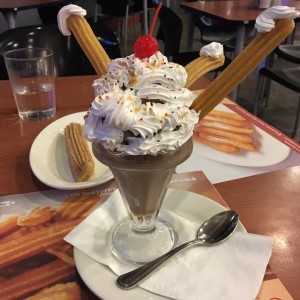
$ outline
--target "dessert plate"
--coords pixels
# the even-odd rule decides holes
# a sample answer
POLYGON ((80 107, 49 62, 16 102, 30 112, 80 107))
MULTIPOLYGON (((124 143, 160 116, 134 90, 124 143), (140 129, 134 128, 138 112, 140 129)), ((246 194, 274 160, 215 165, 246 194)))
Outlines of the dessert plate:
MULTIPOLYGON (((134 299, 157 300, 167 299, 167 298, 150 292, 144 289, 138 287, 128 290, 124 290, 116 286, 117 275, 112 272, 108 267, 97 262, 76 248, 74 248, 74 257, 77 269, 81 277, 88 287, 100 298, 106 300, 113 300, 117 299, 130 300, 134 299)), ((200 225, 211 216, 227 209, 212 200, 203 196, 193 193, 181 190, 169 189, 162 206, 162 209, 171 211, 181 216, 200 225)), ((236 230, 243 232, 247 231, 240 222, 236 230)))
MULTIPOLYGON (((255 152, 242 150, 239 152, 234 154, 230 154, 220 151, 216 150, 205 145, 201 143, 195 141, 194 146, 194 153, 203 157, 206 158, 224 163, 241 166, 252 167, 264 167, 274 165, 283 161, 290 155, 291 149, 287 146, 278 140, 273 137, 269 134, 253 124, 254 131, 251 135, 254 139, 254 143, 258 149, 255 152)), ((219 110, 234 112, 222 104, 221 104, 216 107, 217 110, 219 110)))
MULTIPOLYGON (((64 133, 64 129, 70 122, 85 123, 83 118, 86 112, 79 112, 60 118, 49 125, 43 130, 40 133, 36 138, 31 146, 29 158, 31 168, 36 177, 42 182, 51 187, 61 189, 72 190, 93 187, 111 180, 113 176, 109 168, 94 158, 95 164, 95 173, 89 180, 82 182, 76 182, 73 177, 68 162, 68 160, 65 148, 64 133)), ((91 143, 88 144, 91 151, 91 143)))

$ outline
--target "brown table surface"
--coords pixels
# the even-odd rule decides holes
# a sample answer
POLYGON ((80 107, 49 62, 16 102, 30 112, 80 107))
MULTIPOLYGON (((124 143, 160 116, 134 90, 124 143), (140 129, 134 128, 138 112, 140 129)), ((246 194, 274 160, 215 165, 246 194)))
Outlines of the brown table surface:
MULTIPOLYGON (((300 166, 269 173, 245 178, 216 184, 215 186, 230 207, 239 213, 241 221, 249 232, 266 235, 274 237, 274 248, 270 263, 271 267, 295 299, 300 299, 299 281, 300 277, 300 237, 299 233, 300 223, 300 191, 299 187, 300 171, 300 166)), ((95 76, 84 76, 80 77, 56 78, 57 102, 57 112, 56 117, 46 121, 23 121, 19 119, 15 106, 10 86, 8 81, 0 81, 0 101, 1 105, 0 114, 0 138, 1 142, 0 155, 0 195, 6 195, 45 190, 50 188, 38 181, 30 170, 29 159, 29 153, 32 142, 41 130, 56 119, 68 114, 81 111, 86 111, 93 97, 93 92, 91 84, 95 76)), ((208 81, 202 79, 193 88, 199 88, 204 86, 208 81)))
MULTIPOLYGON (((226 1, 222 1, 206 1, 184 2, 180 3, 180 6, 193 11, 216 17, 216 16, 227 20, 234 21, 238 21, 242 22, 255 20, 258 15, 263 11, 257 7, 258 0, 240 0, 226 1)), ((283 0, 282 5, 293 7, 296 7, 299 11, 300 7, 300 1, 294 0, 283 0)))
POLYGON ((60 1, 58 0, 0 0, 0 9, 13 9, 15 8, 20 9, 24 8, 33 7, 41 5, 49 4, 53 4, 61 2, 65 2, 61 0, 60 1))

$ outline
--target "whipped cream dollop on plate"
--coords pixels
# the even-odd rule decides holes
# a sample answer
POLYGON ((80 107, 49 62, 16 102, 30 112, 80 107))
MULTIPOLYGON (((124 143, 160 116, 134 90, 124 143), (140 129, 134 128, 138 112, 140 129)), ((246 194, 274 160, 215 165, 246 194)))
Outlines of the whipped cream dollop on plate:
POLYGON ((139 155, 165 153, 174 150, 184 144, 188 139, 192 137, 194 126, 198 122, 199 114, 189 108, 196 96, 193 92, 184 87, 187 79, 187 73, 181 65, 168 61, 166 57, 158 51, 149 58, 138 58, 133 54, 126 57, 112 60, 108 67, 108 73, 103 77, 97 80, 93 84, 96 96, 90 107, 84 128, 84 134, 89 141, 101 143, 105 148, 113 151, 124 152, 131 155, 139 155))
POLYGON ((274 6, 265 10, 257 17, 255 27, 257 31, 262 33, 271 31, 275 26, 275 20, 280 19, 294 19, 300 16, 300 12, 295 9, 294 7, 282 6, 274 6))

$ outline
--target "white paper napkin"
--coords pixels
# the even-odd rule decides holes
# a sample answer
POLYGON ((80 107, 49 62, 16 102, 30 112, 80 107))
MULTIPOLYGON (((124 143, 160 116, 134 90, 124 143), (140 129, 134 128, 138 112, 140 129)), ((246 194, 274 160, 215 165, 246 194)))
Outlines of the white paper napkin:
MULTIPOLYGON (((227 300, 240 299, 254 300, 259 290, 272 250, 272 239, 268 237, 245 233, 237 230, 228 240, 215 246, 205 247, 201 246, 189 248, 178 254, 153 273, 144 281, 139 286, 155 293, 175 299, 186 300, 195 299, 214 300, 218 299, 227 300)), ((65 237, 65 240, 98 262, 109 266, 114 273, 121 275, 137 267, 120 262, 115 258, 106 245, 106 233, 116 222, 127 215, 125 208, 118 190, 117 189, 107 201, 90 214, 87 218, 65 237)), ((194 239, 199 225, 189 221, 169 211, 161 211, 160 216, 173 225, 179 234, 178 244, 194 239)))

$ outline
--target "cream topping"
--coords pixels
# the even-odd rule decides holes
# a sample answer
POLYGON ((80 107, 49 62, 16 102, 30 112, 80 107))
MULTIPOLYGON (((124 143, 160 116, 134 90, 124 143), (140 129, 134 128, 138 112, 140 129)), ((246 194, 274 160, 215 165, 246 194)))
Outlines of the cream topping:
POLYGON ((194 127, 198 123, 199 114, 189 108, 196 96, 193 92, 184 88, 187 76, 185 69, 179 65, 168 61, 159 51, 149 58, 139 59, 134 54, 127 57, 113 60, 108 67, 108 74, 93 83, 96 95, 85 122, 84 131, 86 138, 91 141, 101 142, 104 147, 113 151, 118 151, 133 155, 139 155, 163 153, 174 150, 183 144, 192 136, 194 127))
POLYGON ((255 27, 257 31, 262 33, 271 31, 275 26, 275 21, 273 20, 280 19, 294 19, 300 16, 300 12, 295 9, 294 7, 282 6, 274 6, 265 10, 257 17, 255 27))
POLYGON ((59 12, 58 13, 57 19, 59 30, 60 30, 62 34, 66 36, 71 35, 71 33, 67 25, 67 19, 68 19, 70 15, 77 15, 83 17, 86 15, 86 10, 85 10, 79 6, 71 4, 70 4, 61 8, 59 12))
POLYGON ((213 42, 209 44, 204 46, 200 49, 200 56, 210 57, 214 58, 218 58, 223 55, 223 45, 219 43, 215 42, 213 42))

